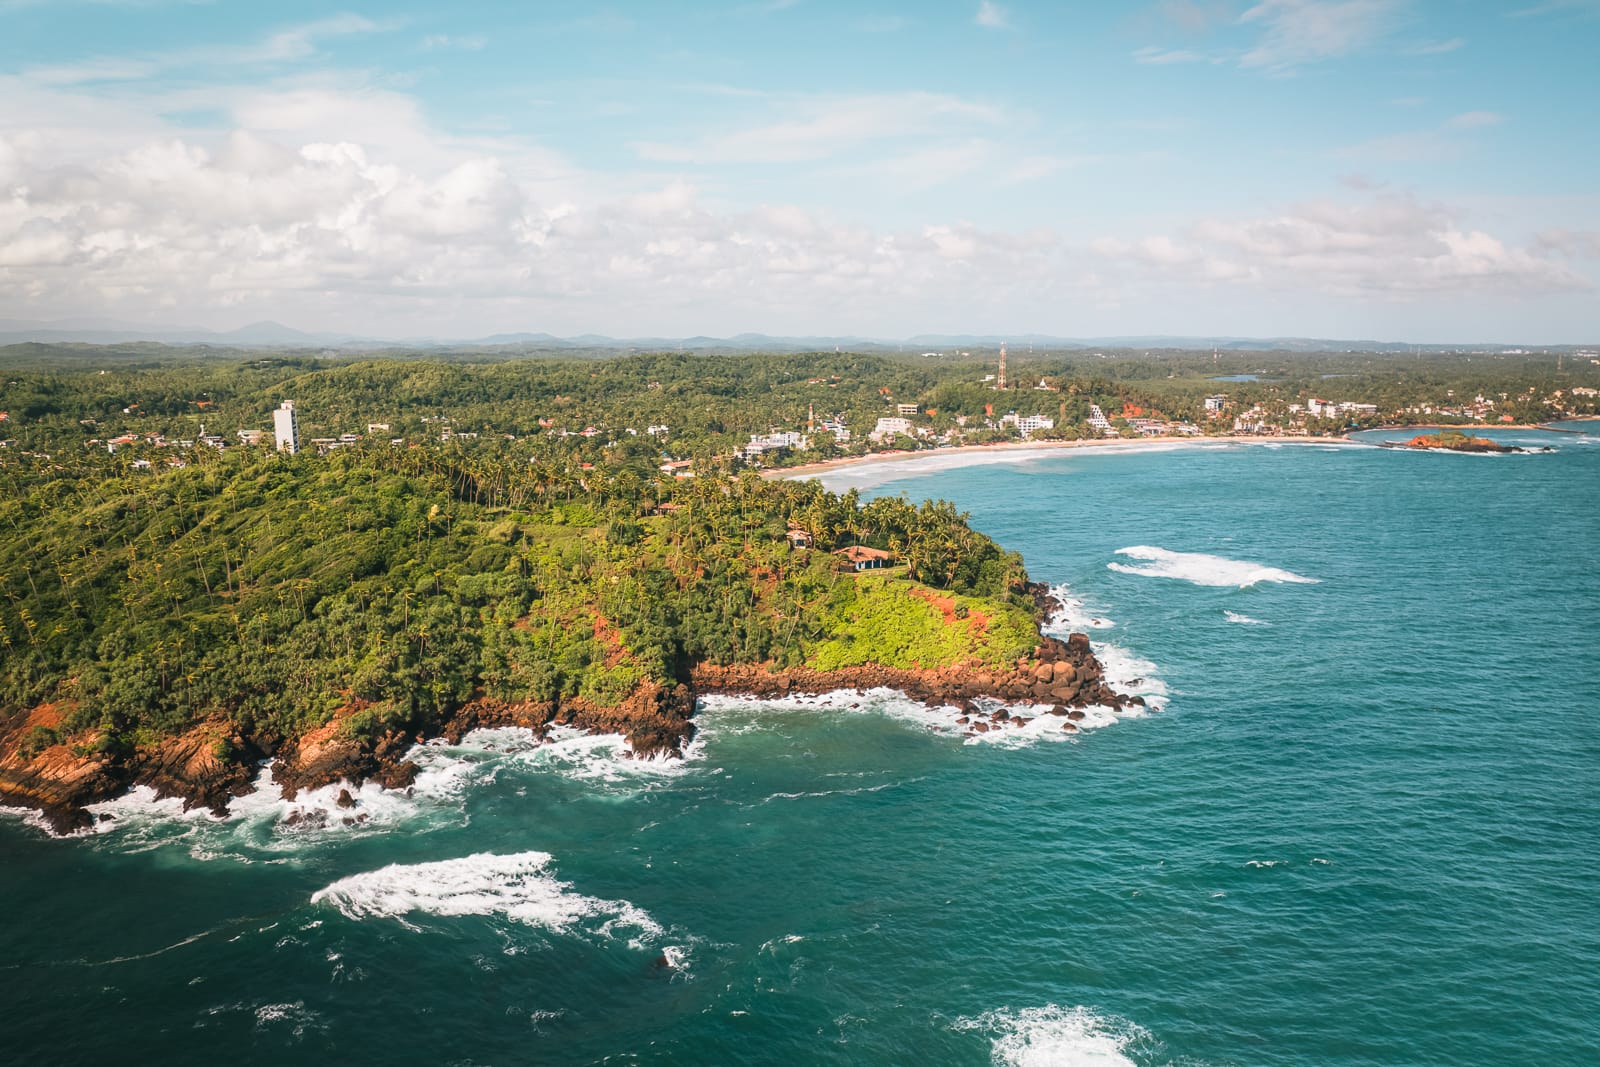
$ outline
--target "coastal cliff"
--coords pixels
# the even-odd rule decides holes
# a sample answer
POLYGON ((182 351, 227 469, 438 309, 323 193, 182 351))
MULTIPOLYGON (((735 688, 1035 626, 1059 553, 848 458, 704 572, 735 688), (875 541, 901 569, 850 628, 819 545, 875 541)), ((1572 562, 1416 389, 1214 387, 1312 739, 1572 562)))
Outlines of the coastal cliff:
MULTIPOLYGON (((419 768, 405 757, 415 743, 439 736, 455 744, 475 728, 517 726, 543 736, 554 725, 625 736, 635 757, 678 757, 695 732, 693 719, 698 697, 714 694, 772 698, 846 690, 893 689, 929 706, 958 706, 972 733, 1000 730, 1027 720, 1012 711, 1017 704, 1060 717, 1063 731, 1073 732, 1085 706, 1120 708, 1144 702, 1112 691, 1085 635, 1073 633, 1065 641, 1040 633, 1031 654, 997 667, 977 657, 929 668, 858 664, 827 669, 803 665, 692 663, 682 680, 670 686, 646 679, 624 698, 610 704, 584 699, 509 701, 479 696, 438 721, 365 733, 349 728, 366 709, 352 704, 321 725, 295 737, 244 736, 221 717, 147 747, 119 753, 86 736, 31 749, 22 740, 40 724, 61 720, 61 708, 40 708, 0 738, 0 801, 37 809, 56 832, 69 833, 93 825, 86 806, 114 797, 139 784, 152 788, 158 798, 181 797, 186 806, 224 815, 231 800, 249 793, 262 760, 272 759, 272 781, 289 800, 301 791, 340 783, 352 789, 373 781, 387 789, 404 789, 414 781, 419 768)), ((1042 611, 1053 606, 1043 586, 1032 587, 1042 611)))
POLYGON ((63 830, 85 825, 84 807, 138 785, 216 812, 253 787, 264 760, 286 794, 339 781, 404 788, 416 773, 404 756, 418 739, 457 736, 478 726, 569 727, 625 735, 637 755, 674 755, 691 735, 695 700, 704 693, 809 692, 889 686, 929 702, 1116 703, 1084 642, 1053 642, 1040 632, 1051 606, 1018 557, 973 528, 951 504, 829 494, 813 482, 769 482, 752 475, 646 482, 625 454, 612 469, 509 467, 488 456, 365 451, 312 459, 227 454, 190 467, 97 480, 42 479, 0 506, 17 535, 0 541, 0 802, 37 808, 63 830))

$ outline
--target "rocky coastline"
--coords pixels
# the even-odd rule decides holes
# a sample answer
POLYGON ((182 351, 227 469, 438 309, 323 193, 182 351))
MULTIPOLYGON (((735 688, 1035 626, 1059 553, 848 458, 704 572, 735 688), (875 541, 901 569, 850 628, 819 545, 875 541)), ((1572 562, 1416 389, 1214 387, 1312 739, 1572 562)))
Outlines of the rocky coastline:
MULTIPOLYGON (((681 746, 694 736, 694 712, 699 697, 712 694, 772 698, 847 690, 894 689, 927 706, 956 706, 971 734, 1006 729, 1028 721, 1010 709, 1024 704, 1060 717, 1063 731, 1072 732, 1091 704, 1119 708, 1143 704, 1142 699, 1113 692, 1085 634, 1073 633, 1064 641, 1042 633, 1032 655, 999 669, 976 660, 930 669, 902 669, 870 664, 833 670, 692 664, 684 680, 670 686, 647 680, 616 705, 601 705, 581 699, 513 703, 483 699, 467 703, 442 722, 413 729, 393 729, 369 739, 343 730, 343 715, 297 738, 243 737, 223 719, 210 720, 150 748, 122 756, 58 743, 38 752, 23 752, 22 739, 40 712, 21 717, 0 740, 0 803, 36 809, 56 834, 87 830, 95 819, 86 806, 116 797, 134 786, 149 786, 159 798, 182 797, 186 811, 199 806, 224 816, 232 799, 251 793, 261 762, 272 759, 272 778, 286 800, 302 791, 340 783, 355 788, 370 780, 388 789, 404 789, 414 782, 419 768, 405 757, 415 743, 437 736, 455 743, 472 730, 487 727, 523 726, 542 736, 553 726, 624 735, 635 757, 681 757, 681 746)), ((1041 621, 1056 607, 1047 586, 1030 586, 1041 621)))

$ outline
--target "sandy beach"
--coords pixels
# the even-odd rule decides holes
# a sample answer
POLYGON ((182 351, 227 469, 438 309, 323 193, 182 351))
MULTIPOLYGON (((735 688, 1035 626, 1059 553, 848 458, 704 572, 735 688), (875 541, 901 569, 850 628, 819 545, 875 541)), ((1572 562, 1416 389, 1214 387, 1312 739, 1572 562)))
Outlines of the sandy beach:
POLYGON ((1301 444, 1306 445, 1343 446, 1356 444, 1344 437, 1286 435, 1266 437, 1162 437, 1131 439, 1091 439, 1068 441, 1013 442, 990 445, 973 445, 926 450, 881 452, 841 458, 762 472, 764 478, 801 478, 816 477, 850 468, 900 462, 921 462, 942 459, 954 461, 940 466, 960 466, 991 459, 996 462, 1019 462, 1065 450, 1088 449, 1111 451, 1127 451, 1189 447, 1216 447, 1236 444, 1257 445, 1301 444))

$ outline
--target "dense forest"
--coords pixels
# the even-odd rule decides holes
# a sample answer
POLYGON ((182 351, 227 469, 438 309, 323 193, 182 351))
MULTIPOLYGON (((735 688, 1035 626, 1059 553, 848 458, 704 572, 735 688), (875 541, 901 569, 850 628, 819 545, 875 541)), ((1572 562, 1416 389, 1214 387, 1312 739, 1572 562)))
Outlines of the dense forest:
POLYGON ((210 716, 223 715, 253 736, 294 736, 357 703, 347 728, 362 732, 435 721, 471 699, 616 701, 646 678, 671 683, 693 663, 941 665, 974 656, 996 664, 1014 660, 1038 641, 1022 567, 946 504, 833 496, 811 482, 769 482, 758 478, 669 480, 617 449, 613 461, 575 472, 482 451, 474 455, 383 447, 293 457, 260 450, 197 451, 183 468, 39 478, 0 501, 0 643, 5 647, 0 702, 11 715, 47 702, 64 702, 72 714, 24 741, 34 749, 85 734, 105 747, 146 745, 210 716), (871 575, 843 571, 829 549, 853 543, 893 551, 900 565, 871 575), (985 623, 952 631, 922 590, 932 588, 985 623), (815 547, 792 550, 785 534, 792 523, 812 532, 815 547))

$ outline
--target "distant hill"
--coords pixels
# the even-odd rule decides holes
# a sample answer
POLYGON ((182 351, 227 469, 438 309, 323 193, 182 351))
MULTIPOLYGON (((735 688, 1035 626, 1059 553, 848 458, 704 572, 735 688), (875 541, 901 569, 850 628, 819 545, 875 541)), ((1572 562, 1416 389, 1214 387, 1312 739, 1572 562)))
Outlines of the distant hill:
POLYGON ((104 318, 82 318, 51 321, 0 319, 0 345, 33 342, 107 344, 150 342, 167 344, 254 347, 374 349, 379 348, 522 348, 540 350, 584 349, 670 351, 824 351, 837 348, 861 351, 930 351, 948 355, 960 350, 995 349, 1004 340, 1016 354, 1028 349, 1197 350, 1319 352, 1495 351, 1515 347, 1570 351, 1580 345, 1513 345, 1508 343, 1418 344, 1392 341, 1290 337, 1139 335, 1072 338, 1040 334, 921 334, 899 339, 844 335, 776 336, 748 332, 726 337, 699 335, 685 338, 651 337, 620 338, 596 334, 562 337, 546 332, 507 332, 476 338, 387 338, 332 332, 307 332, 272 321, 260 321, 226 332, 167 325, 139 324, 104 318))
POLYGON ((324 347, 373 342, 353 335, 305 332, 270 321, 262 321, 224 332, 164 325, 141 325, 106 319, 59 320, 50 322, 0 319, 0 345, 26 342, 112 344, 131 342, 153 342, 165 344, 205 344, 227 346, 324 347))

